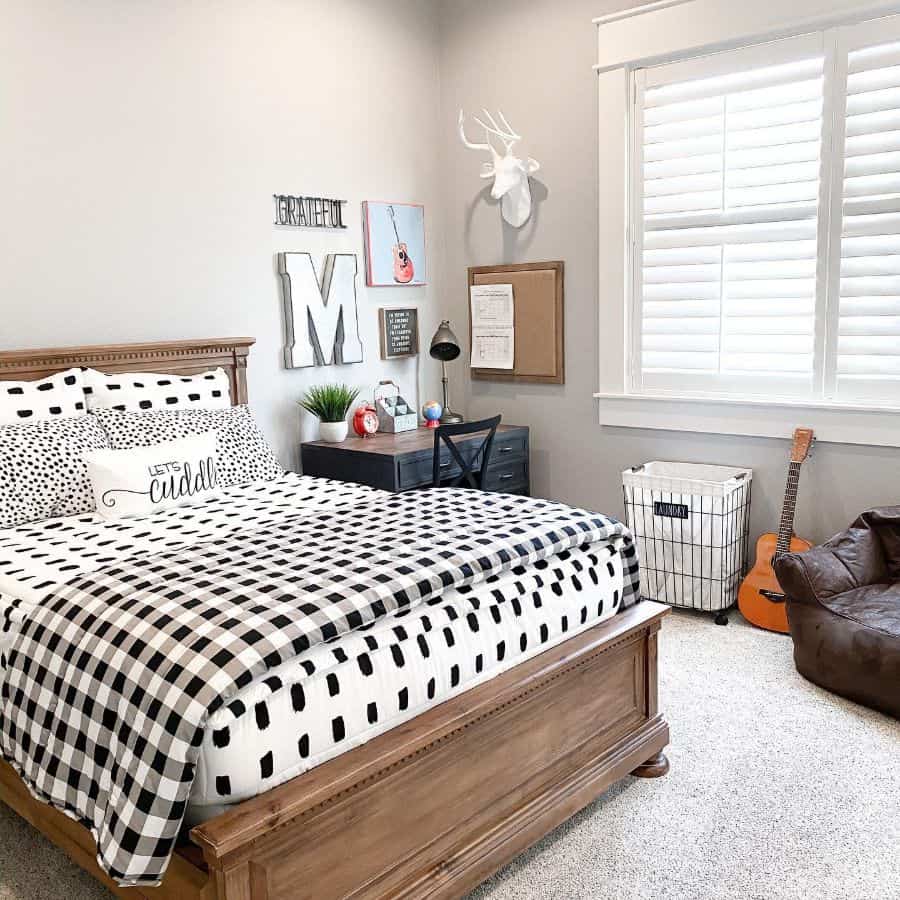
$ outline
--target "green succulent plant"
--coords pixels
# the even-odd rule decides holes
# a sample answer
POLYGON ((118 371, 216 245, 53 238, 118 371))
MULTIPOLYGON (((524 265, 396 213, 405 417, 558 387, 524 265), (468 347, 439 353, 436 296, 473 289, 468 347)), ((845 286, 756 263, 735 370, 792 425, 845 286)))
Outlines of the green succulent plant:
POLYGON ((331 384, 310 387, 303 395, 298 402, 305 409, 314 415, 322 422, 339 422, 345 419, 350 408, 358 396, 359 390, 344 384, 331 384))

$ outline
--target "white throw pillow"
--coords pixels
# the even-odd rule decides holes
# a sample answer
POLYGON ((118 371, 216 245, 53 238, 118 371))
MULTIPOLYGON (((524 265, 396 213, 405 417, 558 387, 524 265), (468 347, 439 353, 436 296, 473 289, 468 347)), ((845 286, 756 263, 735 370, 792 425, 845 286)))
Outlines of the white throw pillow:
POLYGON ((216 442, 214 432, 129 450, 100 450, 87 453, 85 457, 97 511, 104 518, 111 519, 128 516, 142 516, 182 506, 199 504, 221 496, 216 467, 216 442))
POLYGON ((231 405, 229 378, 224 369, 220 368, 197 375, 186 376, 158 373, 129 373, 107 374, 88 368, 84 373, 84 383, 88 410, 109 409, 133 412, 166 409, 224 409, 231 405))
POLYGON ((37 381, 0 381, 0 425, 31 423, 38 421, 50 421, 63 418, 86 415, 83 375, 81 369, 70 369, 37 381))

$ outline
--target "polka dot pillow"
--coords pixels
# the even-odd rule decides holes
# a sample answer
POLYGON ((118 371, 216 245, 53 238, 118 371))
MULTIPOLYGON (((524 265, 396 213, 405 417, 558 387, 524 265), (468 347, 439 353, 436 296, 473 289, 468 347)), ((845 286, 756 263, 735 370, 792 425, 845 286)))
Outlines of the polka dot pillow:
POLYGON ((86 415, 82 370, 70 369, 37 381, 0 381, 0 425, 26 423, 86 415))
POLYGON ((163 442, 212 431, 216 433, 218 480, 221 488, 278 478, 284 473, 247 406, 242 405, 221 410, 163 410, 138 413, 98 408, 94 413, 105 431, 112 449, 130 449, 150 446, 163 442))
POLYGON ((134 412, 165 409, 224 409, 230 407, 231 403, 229 378, 223 368, 219 368, 199 375, 185 376, 157 373, 135 373, 105 374, 89 368, 84 371, 84 386, 88 409, 93 411, 100 408, 134 412))
POLYGON ((0 425, 0 527, 8 527, 58 517, 92 512, 95 508, 87 466, 83 458, 85 453, 109 447, 105 433, 94 417, 85 415, 25 424, 0 425))

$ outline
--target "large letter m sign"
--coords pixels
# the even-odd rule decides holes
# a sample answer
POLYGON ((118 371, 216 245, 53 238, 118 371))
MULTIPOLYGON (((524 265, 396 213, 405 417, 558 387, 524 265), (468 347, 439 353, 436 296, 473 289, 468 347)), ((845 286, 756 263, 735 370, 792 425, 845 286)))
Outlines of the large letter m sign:
POLYGON ((316 271, 311 255, 304 252, 278 253, 278 270, 282 281, 286 332, 285 365, 289 368, 360 362, 364 359, 359 335, 356 292, 357 259, 355 254, 330 254, 326 257, 321 279, 316 271))

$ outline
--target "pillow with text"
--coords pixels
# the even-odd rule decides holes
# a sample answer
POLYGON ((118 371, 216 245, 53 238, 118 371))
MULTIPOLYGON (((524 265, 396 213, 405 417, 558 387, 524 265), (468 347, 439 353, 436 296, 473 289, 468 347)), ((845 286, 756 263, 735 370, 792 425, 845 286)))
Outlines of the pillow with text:
POLYGON ((106 519, 147 515, 183 506, 200 504, 221 496, 217 475, 215 434, 211 432, 129 450, 101 449, 85 455, 97 512, 106 519))

